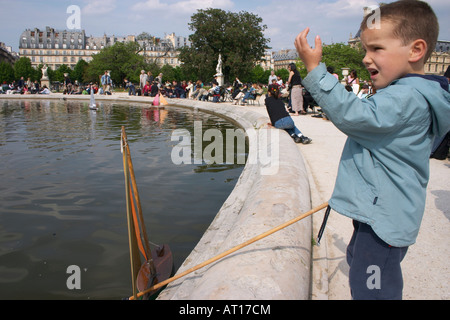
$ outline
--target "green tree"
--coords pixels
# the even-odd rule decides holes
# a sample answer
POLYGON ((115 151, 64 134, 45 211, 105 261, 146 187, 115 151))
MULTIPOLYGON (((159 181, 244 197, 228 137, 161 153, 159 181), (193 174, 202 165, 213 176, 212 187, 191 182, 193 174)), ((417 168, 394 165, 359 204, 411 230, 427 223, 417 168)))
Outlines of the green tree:
POLYGON ((14 67, 14 75, 16 80, 19 80, 22 76, 26 80, 27 78, 31 78, 32 80, 36 80, 36 74, 35 70, 32 66, 31 61, 29 58, 25 57, 21 57, 15 62, 14 67))
POLYGON ((5 61, 4 61, 0 63, 0 84, 3 84, 3 82, 10 83, 14 81, 15 77, 14 69, 12 65, 9 63, 5 61))
MULTIPOLYGON (((339 76, 341 80, 343 77, 341 71, 342 68, 348 68, 351 70, 356 70, 358 77, 364 80, 369 80, 370 76, 362 61, 365 55, 363 50, 360 48, 352 48, 351 46, 341 43, 335 43, 337 44, 328 45, 323 47, 323 56, 322 61, 329 67, 333 67, 334 70, 339 76)), ((307 73, 306 69, 300 59, 297 64, 301 73, 302 77, 305 77, 307 73)))
POLYGON ((119 42, 102 50, 96 55, 95 54, 85 73, 84 81, 98 82, 106 70, 111 70, 111 78, 114 84, 122 84, 125 77, 126 78, 135 83, 139 82, 140 70, 149 70, 149 65, 145 63, 144 57, 138 54, 140 49, 138 43, 134 42, 123 43, 119 42))
POLYGON ((154 38, 155 37, 150 34, 146 32, 143 32, 137 36, 136 39, 137 41, 141 41, 145 40, 153 42, 154 38))
POLYGON ((163 80, 164 84, 166 81, 172 82, 174 80, 178 80, 175 68, 169 65, 164 65, 161 69, 161 71, 159 72, 163 73, 163 80))
POLYGON ((348 45, 341 43, 331 45, 323 47, 323 62, 328 66, 332 66, 337 74, 342 78, 341 69, 345 67, 351 70, 356 70, 359 78, 366 80, 370 79, 370 76, 364 65, 362 61, 365 55, 363 50, 359 48, 353 48, 348 45))
MULTIPOLYGON (((269 76, 268 74, 266 79, 266 72, 259 64, 252 69, 250 75, 247 77, 241 79, 245 82, 258 83, 262 83, 266 84, 269 76)), ((270 75, 270 70, 269 73, 270 75)))
POLYGON ((78 62, 75 66, 71 76, 73 81, 77 80, 80 84, 85 82, 84 79, 84 74, 88 67, 88 63, 84 60, 82 59, 78 61, 78 62))
POLYGON ((205 81, 209 81, 216 74, 216 70, 219 54, 222 54, 223 70, 226 82, 237 76, 244 78, 250 76, 256 62, 260 60, 268 48, 269 39, 265 39, 264 32, 268 27, 262 24, 263 19, 254 14, 243 11, 238 13, 229 12, 219 9, 214 9, 210 8, 205 10, 200 10, 192 16, 189 25, 190 30, 194 32, 189 38, 191 42, 191 47, 186 47, 181 50, 180 59, 183 63, 187 74, 194 75, 199 79, 205 81))
POLYGON ((52 81, 56 81, 63 82, 64 80, 64 74, 67 73, 73 82, 72 76, 72 72, 71 68, 64 64, 63 64, 56 70, 55 71, 52 80, 52 81))

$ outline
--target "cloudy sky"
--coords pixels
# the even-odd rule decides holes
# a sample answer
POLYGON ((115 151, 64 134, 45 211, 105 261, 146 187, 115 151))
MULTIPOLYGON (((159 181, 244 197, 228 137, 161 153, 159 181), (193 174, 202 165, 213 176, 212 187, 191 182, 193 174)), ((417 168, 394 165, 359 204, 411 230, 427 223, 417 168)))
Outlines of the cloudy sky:
MULTIPOLYGON (((174 32, 176 35, 188 37, 192 32, 188 28, 189 18, 199 9, 218 8, 228 11, 238 12, 243 10, 259 15, 268 27, 265 35, 272 40, 270 44, 273 50, 294 48, 293 42, 297 34, 307 26, 311 27, 311 37, 319 33, 325 43, 347 42, 351 34, 356 35, 363 13, 363 7, 374 5, 381 1, 373 0, 213 0, 137 0, 133 1, 117 0, 49 0, 45 1, 29 0, 0 0, 0 21, 1 31, 0 40, 17 51, 21 33, 26 29, 38 28, 43 29, 47 26, 57 29, 67 29, 67 21, 71 15, 67 10, 68 6, 75 5, 81 9, 81 29, 85 30, 87 35, 100 36, 104 34, 121 36, 136 35, 144 31, 158 37, 174 32)), ((450 41, 450 0, 428 0, 439 18, 441 31, 439 39, 450 41)))

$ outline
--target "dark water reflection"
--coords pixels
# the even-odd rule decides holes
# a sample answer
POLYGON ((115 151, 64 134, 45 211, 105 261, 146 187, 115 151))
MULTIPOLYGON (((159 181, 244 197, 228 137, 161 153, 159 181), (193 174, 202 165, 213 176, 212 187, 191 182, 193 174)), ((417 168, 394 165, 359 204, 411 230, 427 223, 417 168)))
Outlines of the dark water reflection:
POLYGON ((194 133, 194 121, 201 121, 203 130, 213 128, 221 130, 235 129, 233 125, 218 117, 179 108, 151 109, 146 105, 100 103, 100 110, 96 113, 89 110, 87 103, 70 102, 0 101, 0 299, 119 299, 130 296, 131 288, 122 156, 120 150, 120 131, 122 124, 126 127, 148 232, 151 241, 159 244, 168 243, 173 251, 177 269, 196 244, 234 187, 243 169, 243 165, 172 164, 171 153, 176 142, 170 140, 175 129, 182 128, 194 133), (66 272, 69 265, 78 265, 81 269, 81 290, 68 290, 66 283, 69 276, 66 272))

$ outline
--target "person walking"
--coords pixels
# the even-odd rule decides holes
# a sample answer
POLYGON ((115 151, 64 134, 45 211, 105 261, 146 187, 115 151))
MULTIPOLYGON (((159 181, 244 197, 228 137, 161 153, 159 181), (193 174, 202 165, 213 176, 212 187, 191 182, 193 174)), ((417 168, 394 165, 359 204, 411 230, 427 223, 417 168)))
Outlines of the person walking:
POLYGON ((108 94, 106 93, 110 92, 110 88, 112 81, 111 83, 111 78, 107 70, 101 78, 101 82, 103 90, 103 94, 108 94))

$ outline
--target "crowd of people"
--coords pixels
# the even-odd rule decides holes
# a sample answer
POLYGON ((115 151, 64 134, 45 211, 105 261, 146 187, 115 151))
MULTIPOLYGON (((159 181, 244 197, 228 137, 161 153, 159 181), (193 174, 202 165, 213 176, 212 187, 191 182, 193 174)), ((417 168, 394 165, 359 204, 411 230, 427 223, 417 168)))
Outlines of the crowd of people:
POLYGON ((227 85, 223 86, 219 84, 217 77, 214 77, 210 83, 206 84, 201 80, 193 81, 170 81, 163 82, 163 75, 161 72, 157 77, 153 77, 152 73, 142 70, 141 73, 139 85, 133 83, 128 79, 124 79, 124 86, 130 96, 145 96, 154 97, 159 94, 168 98, 185 99, 189 99, 201 101, 211 101, 216 103, 228 101, 229 102, 235 101, 235 104, 239 103, 243 105, 252 100, 256 99, 264 94, 264 88, 260 84, 254 83, 243 84, 237 78, 233 85, 227 85))
POLYGON ((26 82, 22 76, 18 82, 14 81, 8 84, 5 80, 0 88, 0 94, 49 94, 50 92, 49 88, 45 85, 41 87, 39 82, 37 81, 32 82, 29 77, 26 82))

